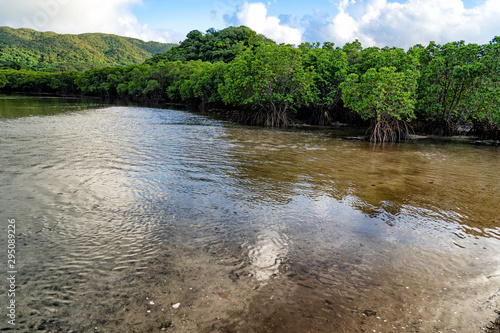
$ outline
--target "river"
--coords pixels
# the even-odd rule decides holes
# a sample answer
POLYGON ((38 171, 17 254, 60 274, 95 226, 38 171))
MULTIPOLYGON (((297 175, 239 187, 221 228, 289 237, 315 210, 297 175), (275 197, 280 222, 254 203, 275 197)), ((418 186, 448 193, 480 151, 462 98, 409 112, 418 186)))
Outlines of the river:
POLYGON ((303 129, 275 130, 237 125, 221 118, 179 110, 110 104, 98 100, 0 95, 0 203, 2 268, 1 290, 9 290, 7 228, 15 220, 15 296, 2 291, 0 330, 63 332, 478 332, 494 319, 500 295, 500 148, 474 145, 465 140, 449 142, 429 140, 379 146, 359 140, 348 129, 303 129), (16 305, 14 327, 6 309, 13 298, 16 305))

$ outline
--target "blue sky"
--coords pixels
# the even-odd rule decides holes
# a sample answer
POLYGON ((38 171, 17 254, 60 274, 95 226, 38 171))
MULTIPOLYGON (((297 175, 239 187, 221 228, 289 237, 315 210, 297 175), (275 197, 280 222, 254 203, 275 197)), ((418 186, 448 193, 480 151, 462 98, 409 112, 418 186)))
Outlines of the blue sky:
POLYGON ((364 46, 394 46, 407 48, 418 43, 425 44, 432 40, 441 43, 458 40, 477 43, 486 43, 500 33, 500 0, 323 0, 291 1, 275 0, 263 1, 241 0, 187 0, 181 1, 139 0, 26 0, 20 1, 0 0, 0 25, 15 27, 27 27, 39 30, 66 33, 103 32, 165 42, 178 42, 184 39, 188 32, 196 29, 204 32, 209 28, 222 29, 231 25, 246 25, 278 42, 297 44, 302 42, 329 41, 341 46, 356 39, 360 40, 364 46))

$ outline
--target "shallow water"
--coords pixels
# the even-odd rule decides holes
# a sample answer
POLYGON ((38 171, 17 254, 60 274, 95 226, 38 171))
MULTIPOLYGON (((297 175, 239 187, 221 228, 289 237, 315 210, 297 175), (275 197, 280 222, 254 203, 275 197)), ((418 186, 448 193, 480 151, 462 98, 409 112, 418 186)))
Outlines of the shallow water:
MULTIPOLYGON (((494 318, 500 289, 500 150, 495 147, 479 147, 464 143, 441 143, 376 145, 344 138, 352 134, 339 130, 276 130, 239 126, 226 121, 179 110, 107 105, 98 101, 10 96, 0 96, 0 203, 1 226, 6 231, 8 219, 16 219, 16 327, 21 331, 45 330, 51 332, 228 332, 452 332, 477 332, 494 318)), ((4 317, 0 329, 13 328, 4 317)), ((2 245, 7 250, 7 235, 2 232, 2 245)), ((10 299, 5 294, 0 301, 7 306, 10 299)), ((8 289, 6 279, 1 279, 3 291, 8 289)))

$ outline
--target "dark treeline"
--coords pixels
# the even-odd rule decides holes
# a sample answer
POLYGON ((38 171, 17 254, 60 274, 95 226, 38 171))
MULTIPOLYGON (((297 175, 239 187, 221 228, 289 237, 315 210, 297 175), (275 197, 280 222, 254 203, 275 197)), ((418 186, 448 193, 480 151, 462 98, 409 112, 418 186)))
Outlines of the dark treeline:
POLYGON ((279 45, 244 26, 228 28, 220 31, 210 29, 204 34, 198 31, 192 31, 180 45, 139 65, 93 69, 83 72, 46 73, 12 69, 0 71, 0 89, 4 91, 39 92, 59 94, 75 94, 163 103, 181 103, 198 107, 202 110, 223 109, 233 113, 234 120, 250 124, 285 128, 298 119, 313 125, 329 125, 336 121, 368 124, 367 138, 374 142, 406 140, 411 132, 452 135, 465 128, 484 139, 500 139, 500 36, 485 45, 454 42, 441 45, 431 42, 428 46, 416 45, 407 51, 397 48, 362 47, 358 40, 336 48, 333 43, 316 44, 304 43, 297 47, 279 45))

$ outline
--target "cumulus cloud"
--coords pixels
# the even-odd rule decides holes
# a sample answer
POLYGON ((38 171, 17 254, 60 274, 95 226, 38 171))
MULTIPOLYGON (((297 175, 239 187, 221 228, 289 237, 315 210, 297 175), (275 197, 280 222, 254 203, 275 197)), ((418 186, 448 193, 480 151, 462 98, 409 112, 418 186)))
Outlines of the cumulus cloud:
POLYGON ((262 2, 250 3, 245 1, 236 13, 236 17, 239 24, 247 26, 253 30, 266 36, 279 43, 293 44, 297 45, 302 42, 302 33, 299 29, 293 28, 287 25, 281 24, 280 19, 276 17, 267 15, 267 8, 262 2))
POLYGON ((142 0, 28 0, 19 1, 0 0, 1 9, 0 16, 0 25, 5 25, 17 28, 24 27, 42 31, 52 31, 60 33, 68 33, 103 32, 143 39, 147 41, 152 40, 163 42, 179 42, 179 36, 170 30, 157 30, 151 29, 146 25, 139 23, 136 17, 131 10, 132 5, 141 5, 142 0))
POLYGON ((312 42, 331 41, 328 36, 326 27, 331 23, 330 14, 326 11, 318 9, 314 9, 312 14, 305 14, 300 21, 300 26, 302 26, 304 31, 303 36, 306 41, 312 42))
POLYGON ((405 3, 391 3, 386 0, 342 0, 338 5, 338 13, 323 29, 322 34, 332 41, 340 45, 358 38, 364 46, 395 46, 407 48, 419 43, 425 45, 430 41, 435 41, 439 43, 461 40, 478 43, 488 43, 500 30, 500 0, 487 0, 473 8, 465 8, 462 0, 409 0, 405 3))

